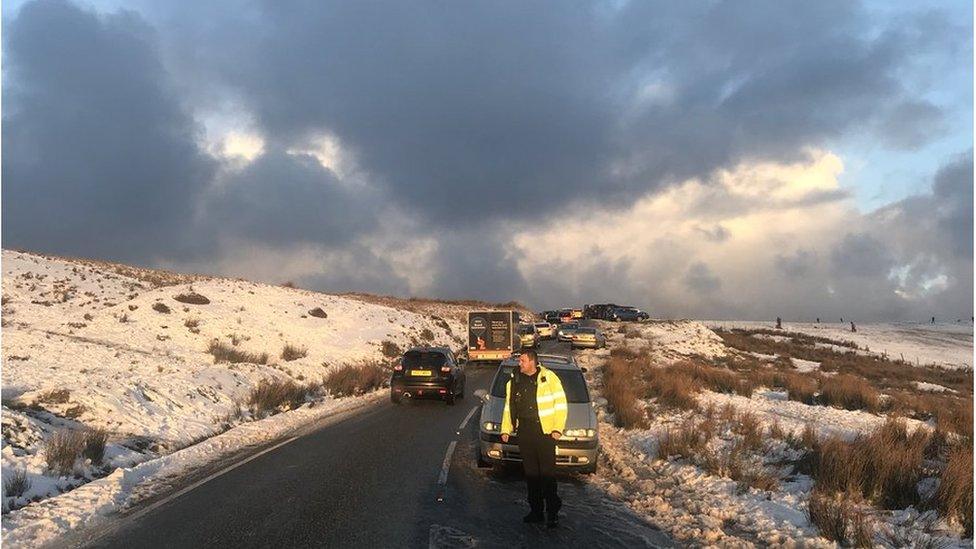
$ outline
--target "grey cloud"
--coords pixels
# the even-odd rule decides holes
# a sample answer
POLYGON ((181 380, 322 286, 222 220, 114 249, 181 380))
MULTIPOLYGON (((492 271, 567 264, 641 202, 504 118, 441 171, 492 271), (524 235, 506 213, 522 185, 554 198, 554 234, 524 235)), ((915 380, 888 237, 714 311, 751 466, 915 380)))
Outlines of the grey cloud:
POLYGON ((909 150, 916 149, 926 144, 944 131, 946 125, 943 110, 929 101, 905 101, 894 106, 891 110, 880 122, 880 127, 877 133, 882 140, 891 148, 909 150))
POLYGON ((894 260, 884 243, 868 234, 858 233, 860 234, 847 234, 832 251, 830 258, 833 271, 838 275, 870 278, 881 281, 885 279, 894 265, 894 260))
POLYGON ((778 270, 791 279, 807 276, 813 272, 817 266, 818 260, 816 252, 802 249, 798 249, 791 255, 777 255, 775 259, 775 265, 778 270))
POLYGON ((151 30, 131 11, 103 17, 64 2, 44 1, 26 4, 13 21, 5 22, 3 149, 3 220, 4 246, 22 246, 53 252, 142 261, 161 256, 182 254, 194 246, 194 234, 189 230, 196 199, 215 172, 215 163, 197 148, 194 121, 186 114, 169 83, 150 38, 151 30))
POLYGON ((697 292, 707 295, 717 292, 721 287, 721 280, 713 274, 712 270, 705 264, 701 262, 696 262, 689 267, 684 278, 685 285, 691 290, 697 292))
POLYGON ((381 198, 368 190, 350 187, 339 180, 333 172, 322 166, 315 157, 274 150, 260 156, 240 171, 231 174, 207 197, 203 207, 208 231, 217 234, 225 233, 264 243, 282 245, 305 243, 317 243, 332 247, 342 247, 358 236, 372 231, 376 225, 377 206, 381 198))

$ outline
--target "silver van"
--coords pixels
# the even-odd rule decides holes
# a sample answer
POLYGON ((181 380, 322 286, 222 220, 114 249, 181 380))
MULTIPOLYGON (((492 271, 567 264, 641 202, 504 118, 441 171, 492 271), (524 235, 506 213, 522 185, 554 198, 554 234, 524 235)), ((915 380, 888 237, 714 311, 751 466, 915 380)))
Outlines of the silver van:
MULTIPOLYGON (((603 398, 597 404, 592 401, 582 370, 572 357, 557 355, 539 354, 538 359, 541 364, 558 375, 567 398, 568 410, 565 430, 556 444, 556 465, 567 470, 591 474, 596 471, 599 446, 598 424, 594 407, 605 402, 603 398)), ((481 389, 474 394, 484 400, 479 424, 480 442, 479 465, 484 466, 521 461, 516 432, 506 444, 501 441, 500 428, 505 402, 505 387, 518 365, 517 355, 501 363, 492 381, 489 393, 481 389)))

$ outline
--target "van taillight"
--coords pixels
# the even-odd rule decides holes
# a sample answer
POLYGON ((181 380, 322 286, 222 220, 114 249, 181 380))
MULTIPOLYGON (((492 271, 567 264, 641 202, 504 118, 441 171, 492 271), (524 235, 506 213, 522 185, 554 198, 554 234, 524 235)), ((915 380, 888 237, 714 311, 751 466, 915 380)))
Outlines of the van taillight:
POLYGON ((445 373, 449 373, 451 370, 450 366, 442 366, 440 370, 441 372, 445 373))

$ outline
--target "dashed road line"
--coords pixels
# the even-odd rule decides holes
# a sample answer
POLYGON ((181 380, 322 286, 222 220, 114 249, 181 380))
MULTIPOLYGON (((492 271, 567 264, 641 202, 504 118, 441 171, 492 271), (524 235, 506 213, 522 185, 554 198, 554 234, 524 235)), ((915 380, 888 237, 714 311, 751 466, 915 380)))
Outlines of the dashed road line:
POLYGON ((478 406, 474 406, 465 417, 458 429, 456 433, 459 436, 467 424, 478 408, 478 406))

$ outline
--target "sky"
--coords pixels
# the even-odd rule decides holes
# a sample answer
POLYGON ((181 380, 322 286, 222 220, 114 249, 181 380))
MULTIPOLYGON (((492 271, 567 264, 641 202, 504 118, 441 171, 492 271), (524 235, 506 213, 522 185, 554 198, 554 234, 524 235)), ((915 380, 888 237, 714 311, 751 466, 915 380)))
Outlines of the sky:
POLYGON ((2 246, 280 283, 288 280, 308 289, 524 302, 537 310, 605 301, 634 304, 660 317, 888 321, 969 319, 973 309, 973 4, 964 2, 749 1, 405 2, 392 1, 188 2, 30 0, 4 2, 2 16, 2 246))

